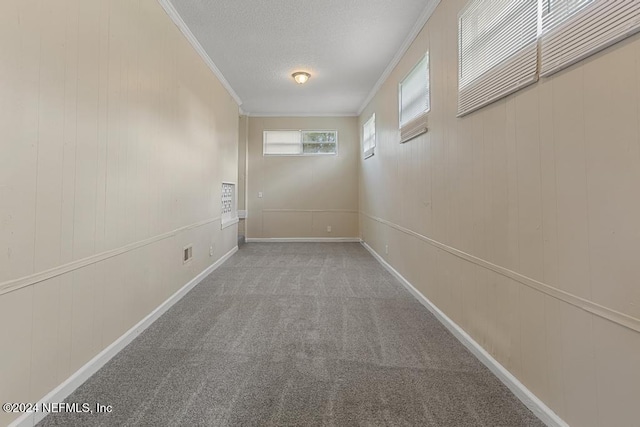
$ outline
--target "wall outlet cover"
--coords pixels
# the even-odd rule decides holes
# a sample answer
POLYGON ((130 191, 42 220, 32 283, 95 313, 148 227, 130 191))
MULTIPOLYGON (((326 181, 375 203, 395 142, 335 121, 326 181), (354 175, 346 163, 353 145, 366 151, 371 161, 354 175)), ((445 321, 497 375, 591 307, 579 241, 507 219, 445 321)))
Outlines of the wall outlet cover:
POLYGON ((185 246, 183 249, 183 263, 185 264, 191 260, 193 256, 193 250, 192 245, 188 245, 190 246, 185 246))

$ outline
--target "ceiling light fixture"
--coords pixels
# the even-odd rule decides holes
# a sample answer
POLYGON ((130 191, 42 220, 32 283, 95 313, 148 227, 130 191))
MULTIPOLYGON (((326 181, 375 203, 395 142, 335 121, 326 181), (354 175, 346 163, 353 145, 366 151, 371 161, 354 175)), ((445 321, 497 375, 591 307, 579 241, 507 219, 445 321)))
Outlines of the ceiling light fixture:
POLYGON ((294 79, 298 84, 302 84, 306 83, 309 79, 310 78, 310 74, 306 72, 299 71, 293 73, 292 76, 294 79))

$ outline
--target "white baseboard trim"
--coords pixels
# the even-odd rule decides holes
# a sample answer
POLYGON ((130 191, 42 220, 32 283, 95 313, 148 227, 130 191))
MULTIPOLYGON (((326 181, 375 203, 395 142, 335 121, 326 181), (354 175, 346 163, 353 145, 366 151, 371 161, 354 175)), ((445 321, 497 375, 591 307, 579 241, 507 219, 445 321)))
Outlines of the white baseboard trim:
POLYGON ((482 347, 458 325, 454 322, 412 285, 381 256, 366 243, 360 243, 397 279, 401 282, 410 293, 424 306, 479 360, 510 389, 513 394, 543 422, 550 427, 569 427, 569 425, 556 414, 538 398, 512 374, 482 347))
POLYGON ((272 242, 285 243, 308 243, 331 242, 361 242, 361 238, 338 237, 316 238, 311 237, 307 238, 246 238, 246 243, 259 243, 257 242, 266 243, 272 242))
MULTIPOLYGON (((190 281, 144 318, 74 373, 66 380, 38 402, 39 408, 44 403, 51 403, 62 402, 74 391, 138 336, 163 314, 206 277, 239 250, 236 246, 190 281)), ((36 413, 25 413, 11 423, 8 427, 32 427, 46 417, 46 413, 38 412, 36 413)))

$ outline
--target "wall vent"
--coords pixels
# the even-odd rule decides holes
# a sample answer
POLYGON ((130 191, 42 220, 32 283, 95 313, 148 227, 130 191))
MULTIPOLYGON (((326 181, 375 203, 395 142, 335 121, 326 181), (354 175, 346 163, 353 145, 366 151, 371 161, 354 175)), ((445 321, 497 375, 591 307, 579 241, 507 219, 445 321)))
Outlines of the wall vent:
POLYGON ((238 223, 238 217, 236 193, 236 187, 235 183, 223 182, 221 192, 221 228, 223 228, 238 223))

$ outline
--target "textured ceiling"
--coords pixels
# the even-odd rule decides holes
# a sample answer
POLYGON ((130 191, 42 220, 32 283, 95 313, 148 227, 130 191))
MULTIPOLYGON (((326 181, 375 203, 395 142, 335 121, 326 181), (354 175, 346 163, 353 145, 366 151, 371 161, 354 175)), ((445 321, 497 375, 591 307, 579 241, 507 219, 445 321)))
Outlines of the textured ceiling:
POLYGON ((242 102, 241 109, 252 115, 345 115, 356 114, 380 77, 424 16, 432 0, 171 0, 172 4, 188 28, 220 71, 242 102), (291 73, 298 70, 308 71, 313 77, 304 85, 296 85, 291 77, 291 73))

